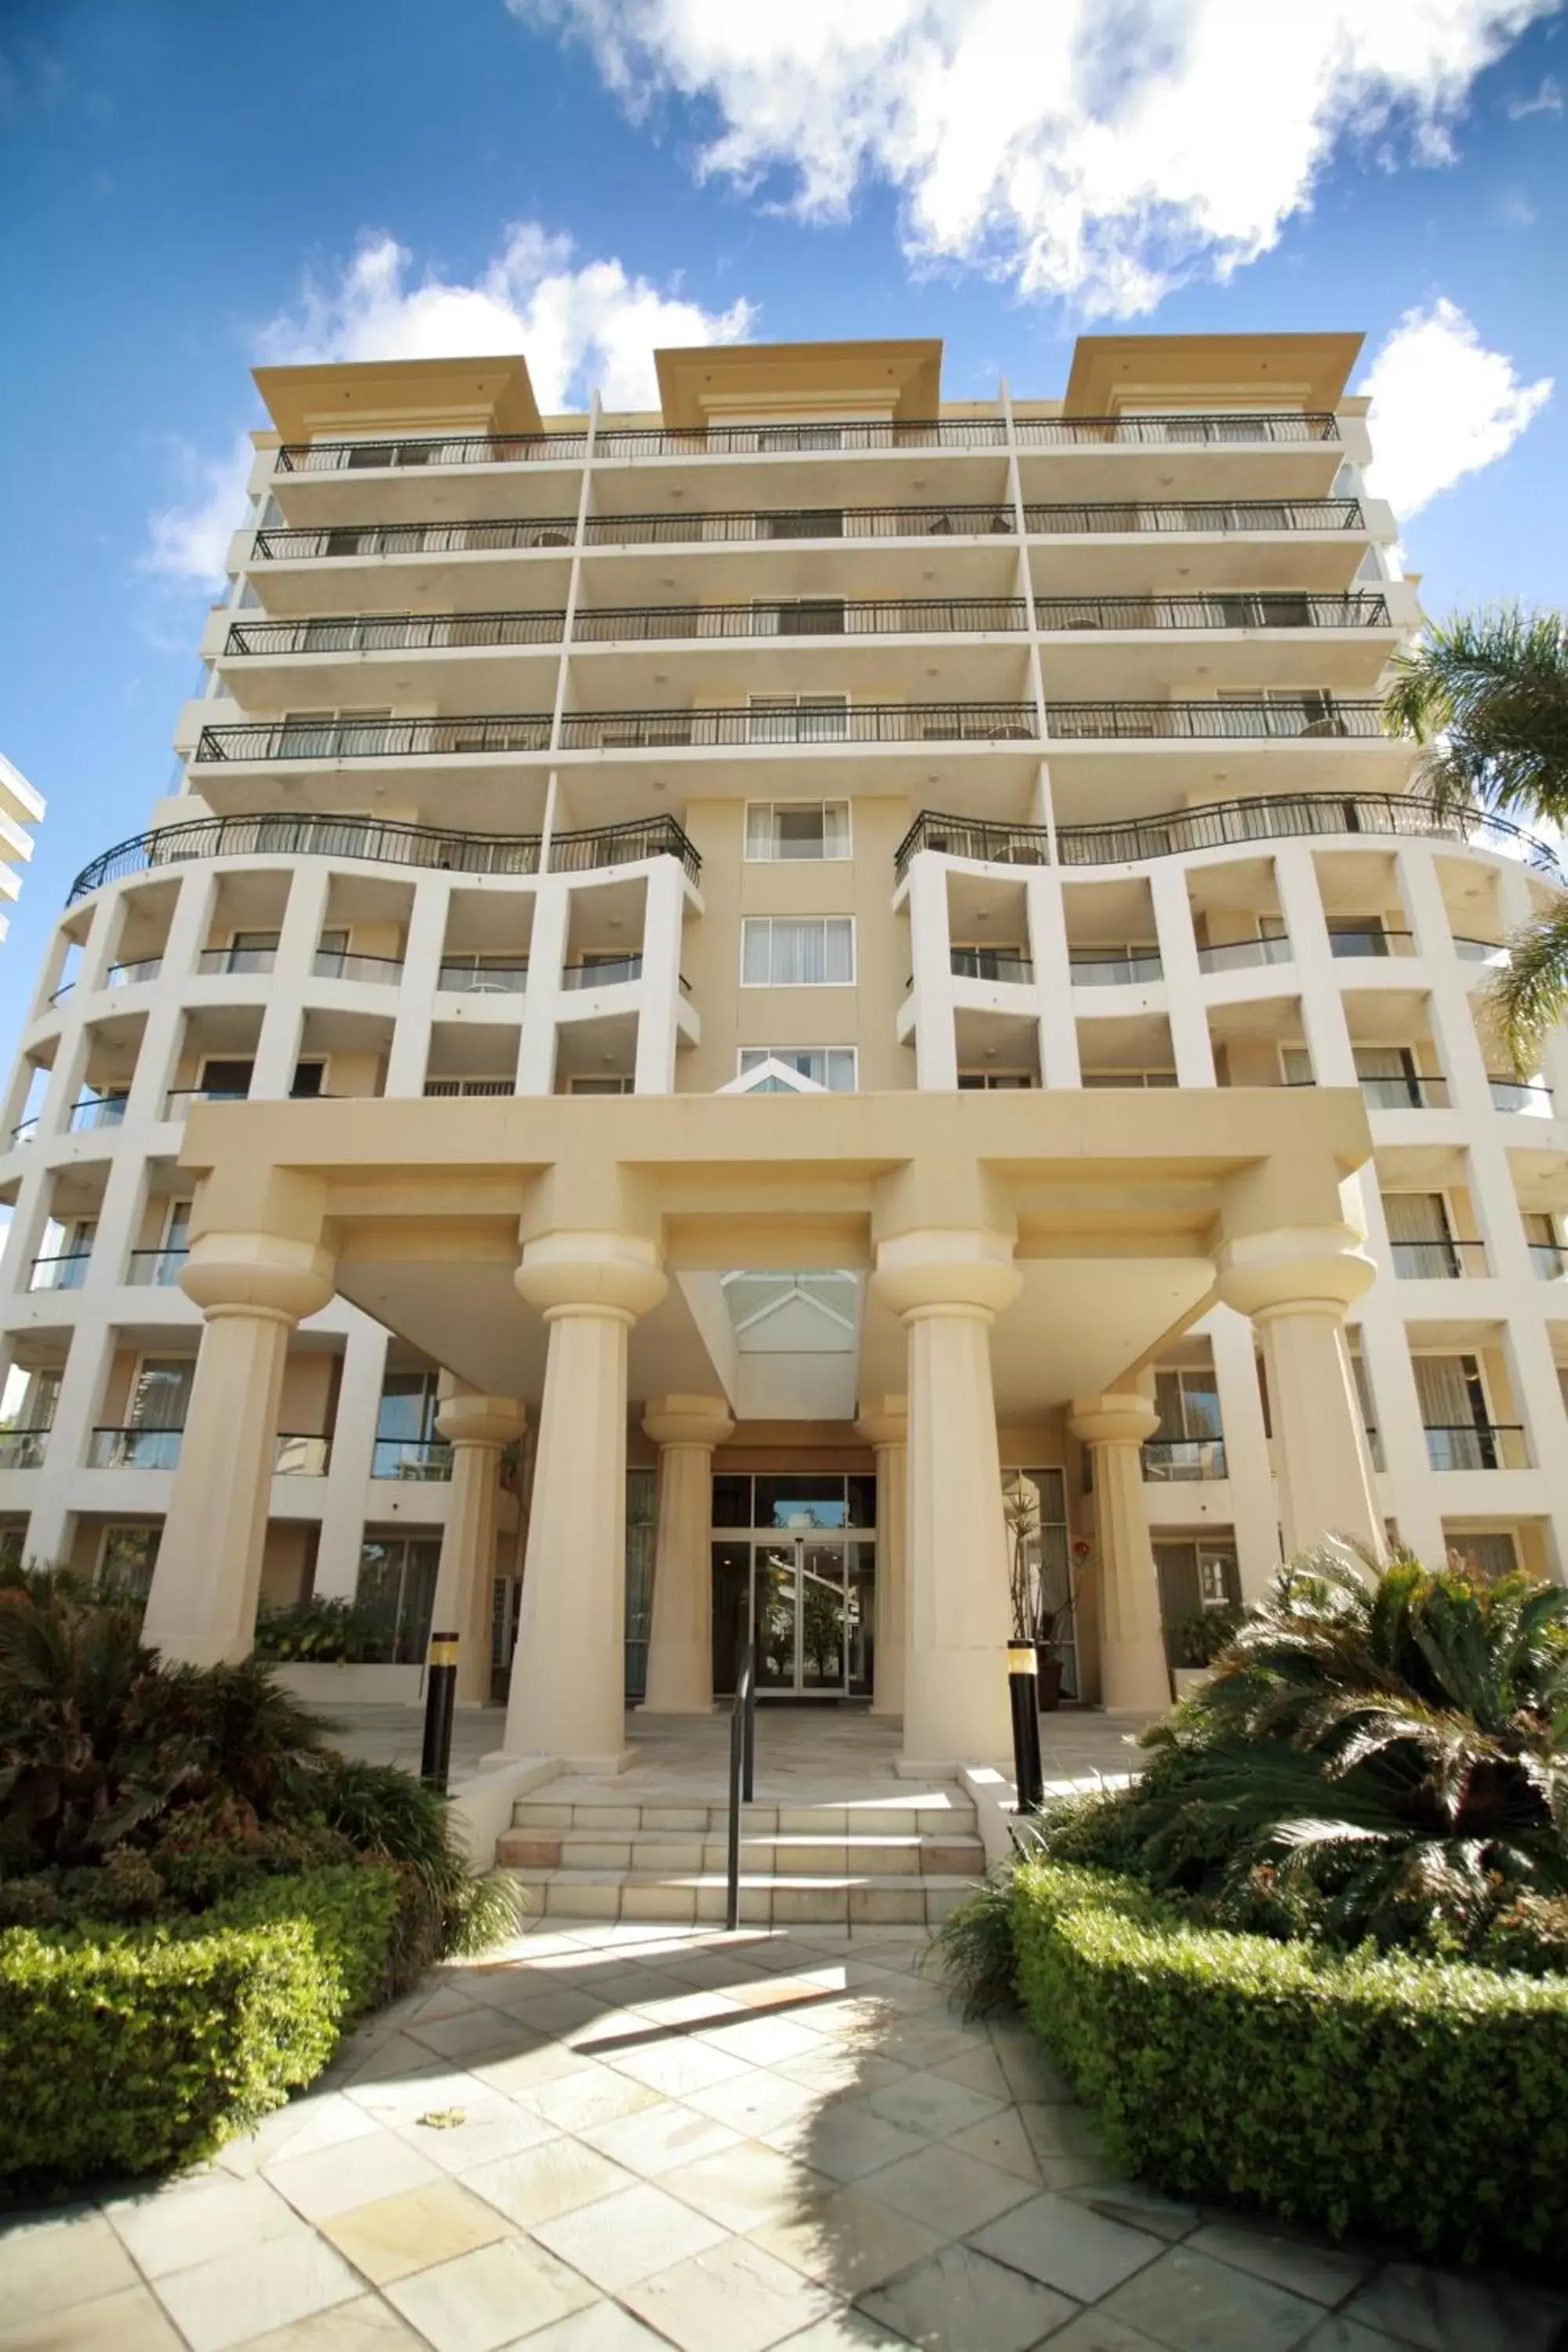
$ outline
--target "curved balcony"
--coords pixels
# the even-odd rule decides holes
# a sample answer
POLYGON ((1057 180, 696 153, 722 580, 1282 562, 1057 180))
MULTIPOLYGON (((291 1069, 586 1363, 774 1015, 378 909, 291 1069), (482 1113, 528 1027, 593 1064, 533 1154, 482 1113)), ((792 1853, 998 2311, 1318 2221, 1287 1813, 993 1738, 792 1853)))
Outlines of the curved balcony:
MULTIPOLYGON (((1361 834, 1445 839, 1466 848, 1495 849, 1519 856, 1559 882, 1563 878, 1549 846, 1508 820, 1478 811, 1454 811, 1414 796, 1375 793, 1264 795, 1186 809, 1155 819, 1131 819, 1110 824, 1058 827, 1054 835, 1056 863, 1077 866, 1125 864, 1274 839, 1361 834)), ((895 853, 895 877, 902 881, 914 856, 925 850, 977 862, 1036 866, 1052 863, 1053 836, 1049 828, 1009 824, 922 810, 895 853)))
POLYGON ((224 652, 230 656, 325 656, 404 650, 420 651, 559 644, 565 629, 563 609, 451 614, 401 614, 323 618, 288 622, 236 623, 230 626, 224 652))
POLYGON ((1005 418, 973 418, 855 420, 677 427, 609 428, 596 434, 594 458, 855 454, 886 450, 981 450, 1005 447, 1007 436, 1005 418))
POLYGON ((195 756, 195 763, 207 765, 227 761, 328 761, 533 752, 548 750, 552 726, 548 712, 441 719, 304 721, 294 719, 202 729, 195 756))
POLYGON ((990 502, 971 504, 900 504, 673 513, 599 514, 585 518, 583 544, 591 548, 661 544, 754 543, 1009 535, 1016 530, 1015 514, 1010 503, 990 502))
POLYGON ((42 1466, 50 1431, 47 1423, 30 1427, 13 1426, 0 1431, 0 1470, 32 1470, 42 1466))
POLYGON ((258 530, 253 539, 253 561, 262 562, 511 551, 521 549, 570 549, 576 536, 575 516, 523 517, 433 523, 326 526, 318 528, 279 527, 258 530))
POLYGON ((1054 702, 1047 706, 1047 729, 1053 740, 1280 740, 1384 736, 1383 704, 1377 700, 1343 700, 1321 694, 1304 694, 1298 698, 1256 702, 1115 700, 1054 702))
POLYGON ((312 975, 317 978, 359 982, 396 986, 401 980, 405 965, 402 958, 369 954, 332 949, 317 950, 312 959, 312 975))
POLYGON ((586 432, 542 433, 536 434, 403 437, 382 440, 314 441, 300 445, 284 444, 276 450, 275 470, 295 474, 478 465, 530 464, 580 458, 586 449, 586 432))
MULTIPOLYGON (((262 815, 202 819, 142 833, 110 848, 77 876, 70 887, 68 905, 114 881, 203 859, 236 856, 318 856, 464 873, 527 877, 541 873, 540 835, 480 835, 381 820, 304 815, 262 815)), ((667 814, 551 837, 550 872, 590 871, 663 855, 677 856, 693 883, 699 878, 701 858, 676 819, 667 814)))

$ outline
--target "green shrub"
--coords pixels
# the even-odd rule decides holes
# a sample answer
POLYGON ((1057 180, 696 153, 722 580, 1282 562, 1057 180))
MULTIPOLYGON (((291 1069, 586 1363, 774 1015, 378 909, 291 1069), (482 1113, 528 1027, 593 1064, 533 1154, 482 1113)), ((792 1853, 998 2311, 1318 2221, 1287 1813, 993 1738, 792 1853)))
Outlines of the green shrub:
POLYGON ((321 2070, 344 2023, 376 1997, 384 1981, 398 1897, 395 1873, 371 1865, 335 1867, 296 1879, 270 1878, 179 1926, 9 1930, 0 1935, 0 2168, 13 2191, 35 2191, 110 2173, 140 2174, 197 2159, 273 2107, 321 2070))
POLYGON ((256 1627, 255 1655, 266 1661, 295 1663, 381 1663, 392 1657, 391 1634, 386 1623, 349 1599, 314 1598, 285 1607, 262 1607, 256 1627))
POLYGON ((1330 2229, 1367 2229, 1458 2260, 1558 2253, 1568 2238, 1568 1982, 1365 1948, 1350 1954, 1196 1926, 1184 1909, 1122 1878, 1054 1863, 1024 1863, 1014 1874, 1012 1916, 1021 1999, 1031 2021, 1104 2127, 1114 2158, 1181 2197, 1240 2202, 1330 2229))

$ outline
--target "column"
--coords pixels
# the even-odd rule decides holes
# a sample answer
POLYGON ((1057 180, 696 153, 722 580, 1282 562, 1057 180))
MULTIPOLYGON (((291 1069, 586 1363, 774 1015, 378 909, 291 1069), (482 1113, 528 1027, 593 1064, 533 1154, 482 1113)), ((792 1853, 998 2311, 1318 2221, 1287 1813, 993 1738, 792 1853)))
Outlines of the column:
POLYGON ((652 1619, 644 1711, 659 1714, 710 1713, 712 1700, 711 1574, 710 1547, 712 1451, 733 1433, 734 1423, 722 1398, 699 1395, 669 1395, 654 1402, 643 1421, 644 1433, 659 1446, 652 1619))
POLYGON ((989 1345, 989 1327, 1022 1288, 1006 1238, 984 1230, 945 1229, 910 1233, 879 1243, 872 1287, 879 1302, 900 1318, 908 1333, 909 1454, 907 1576, 907 1643, 903 1752, 906 1769, 996 1762, 1011 1753, 1005 1653, 1010 1626, 1007 1550, 989 1345))
POLYGON ((147 1606, 142 1637, 169 1659, 202 1665, 245 1657, 251 1648, 268 1507, 279 1403, 289 1339, 299 1319, 321 1310, 333 1296, 333 1259, 321 1248, 263 1233, 207 1235, 195 1244, 181 1285, 205 1318, 180 1457, 147 1606))
POLYGON ((568 936, 570 907, 569 877, 543 875, 538 885, 528 961, 527 986, 523 999, 516 1090, 520 1096, 549 1095, 555 1089, 556 1031, 568 936))
POLYGON ((323 861, 300 862, 291 877, 272 977, 257 1049, 250 1088, 251 1099, 282 1099, 289 1097, 303 1036, 303 1001, 314 974, 314 963, 326 918, 331 876, 323 861))
MULTIPOLYGON (((416 886, 405 943, 404 964, 384 1087, 387 1098, 421 1098, 428 1060, 434 1005, 444 952, 452 886, 444 877, 423 877, 416 886)), ((521 897, 511 902, 520 915, 525 902, 521 897)))
POLYGON ((1150 870, 1150 885, 1178 1087, 1212 1087, 1215 1082, 1215 1066, 1185 868, 1168 859, 1155 862, 1150 870))
POLYGON ((675 1089, 685 877, 679 859, 660 856, 649 867, 647 887, 635 1065, 635 1088, 637 1093, 672 1093, 675 1089))
POLYGON ((911 862, 907 890, 914 1004, 917 1086, 922 1090, 955 1090, 957 1086, 956 1038, 952 994, 946 865, 933 853, 922 852, 911 862))
POLYGON ((556 1232, 529 1243, 514 1278, 523 1300, 542 1312, 548 1328, 547 1358, 520 1616, 505 1737, 506 1753, 558 1755, 577 1770, 616 1770, 624 1756, 626 1441, 628 1337, 633 1324, 662 1298, 668 1286, 653 1244, 616 1232, 556 1232))
POLYGON ((1133 1390, 1072 1401, 1068 1429, 1090 1451, 1099 1564, 1097 1598, 1100 1642, 1101 1701, 1109 1712, 1163 1713, 1170 1704, 1171 1686, 1163 1640, 1161 1604, 1143 1492, 1141 1449, 1158 1426, 1159 1416, 1151 1400, 1133 1390))
POLYGON ((878 1409, 858 1417, 856 1433, 873 1448, 877 1478, 877 1545, 875 1598, 873 1715, 900 1717, 904 1712, 908 1645, 907 1555, 909 1458, 907 1396, 884 1396, 878 1409))
POLYGON ((460 1705, 487 1705, 491 1688, 491 1621, 497 1534, 500 1463, 505 1447, 521 1436, 526 1425, 526 1409, 518 1400, 464 1390, 440 1398, 436 1427, 453 1448, 452 1473, 432 1613, 432 1631, 456 1631, 459 1640, 457 1698, 460 1705))
POLYGON ((1029 946, 1037 1005, 1037 1030, 1042 1084, 1047 1088, 1079 1087, 1081 1078, 1061 876, 1056 868, 1028 869, 1025 878, 1029 946))
POLYGON ((1375 1270, 1349 1225, 1278 1229, 1226 1240, 1216 1255, 1216 1288, 1222 1301, 1251 1318, 1261 1344, 1273 1432, 1286 1558, 1333 1536, 1350 1538, 1382 1557, 1385 1547, 1344 1335, 1345 1310, 1371 1286, 1375 1270))

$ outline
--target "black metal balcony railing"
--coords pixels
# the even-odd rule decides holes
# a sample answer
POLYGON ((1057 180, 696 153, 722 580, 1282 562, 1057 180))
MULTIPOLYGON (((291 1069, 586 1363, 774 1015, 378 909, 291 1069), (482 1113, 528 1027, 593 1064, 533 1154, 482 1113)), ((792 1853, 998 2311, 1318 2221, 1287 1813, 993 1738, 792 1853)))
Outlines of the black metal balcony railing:
POLYGON ((1547 1117, 1555 1115, 1552 1089, 1544 1080, 1522 1081, 1505 1074, 1488 1074, 1488 1084, 1493 1107, 1501 1111, 1547 1117))
POLYGON ((1069 949, 1069 969, 1072 986, 1135 984, 1160 981, 1163 977, 1163 962, 1157 949, 1136 954, 1114 954, 1089 949, 1069 949))
POLYGON ((134 985, 149 982, 160 975, 163 964, 162 955, 112 965, 105 976, 105 986, 134 985))
POLYGON ((1279 629, 1346 629, 1387 627, 1390 618, 1384 596, 1371 593, 1318 593, 1216 592, 1207 594, 1036 599, 1038 626, 1045 631, 1101 631, 1279 629))
POLYGON ((934 634, 996 634, 1020 631, 1026 626, 1026 609, 1021 598, 849 600, 818 596, 761 603, 587 610, 579 609, 574 622, 574 641, 588 643, 934 634))
POLYGON ((70 1131, 77 1132, 120 1126, 124 1120, 128 1099, 123 1096, 104 1097, 84 1096, 72 1105, 69 1120, 70 1131))
POLYGON ((1292 740, 1348 737, 1378 738, 1384 733, 1381 701, 1369 700, 1342 701, 1313 693, 1296 699, 1252 703, 1209 701, 1135 702, 1119 701, 1052 703, 1047 709, 1048 732, 1055 739, 1292 740))
POLYGON ((74 978, 62 983, 47 995, 47 1003, 51 1008, 58 1008, 68 1003, 75 992, 76 982, 74 978))
POLYGON ((276 451, 276 471, 293 474, 492 464, 534 464, 580 458, 587 446, 585 431, 512 435, 471 435, 435 437, 390 438, 385 440, 313 441, 303 445, 283 445, 276 451))
POLYGON ((1289 500, 1053 503, 1025 502, 1026 531, 1038 535, 1080 535, 1160 532, 1184 534, 1361 530, 1365 522, 1361 502, 1354 499, 1330 499, 1316 500, 1289 500))
POLYGON ((1180 1483, 1224 1479, 1228 1475, 1225 1443, 1222 1438, 1207 1437, 1192 1439, 1148 1440, 1142 1448, 1143 1480, 1152 1483, 1180 1483))
POLYGON ((1522 1425, 1489 1423, 1425 1424, 1429 1467, 1435 1471, 1520 1468, 1530 1466, 1522 1425))
POLYGON ((164 1428, 99 1426, 90 1434, 88 1466, 91 1468, 174 1471, 179 1465, 183 1428, 164 1428))
POLYGON ((460 718, 369 720, 285 721, 202 729, 195 754, 197 763, 300 760, 321 761, 483 755, 542 751, 549 747, 552 719, 546 712, 460 718))
POLYGON ((314 619, 293 622, 237 623, 230 627, 225 650, 230 656, 351 655, 396 650, 432 650, 559 644, 565 622, 564 610, 531 610, 450 614, 411 614, 314 619))
POLYGON ((1069 446, 1083 443, 1131 446, 1237 446, 1337 442, 1340 438, 1337 418, 1331 414, 1289 411, 1227 414, 1168 413, 1110 417, 1063 416, 1016 418, 1016 438, 1020 446, 1069 446))
POLYGON ((1568 1254, 1560 1244, 1552 1243, 1530 1243, 1528 1248, 1532 1269, 1538 1279, 1551 1281, 1558 1280, 1568 1268, 1568 1254))
POLYGON ((400 982, 404 969, 404 959, 335 950, 318 950, 311 960, 314 977, 395 985, 400 982))
POLYGON ((641 977, 644 960, 639 952, 621 957, 589 960, 564 965, 562 971, 563 990, 582 992, 634 982, 641 977))
MULTIPOLYGON (((1505 846, 1552 877, 1561 878, 1553 851, 1510 821, 1477 812, 1456 811, 1413 796, 1370 793, 1278 794, 1208 804, 1150 819, 1128 819, 1107 824, 1058 827, 1054 837, 1057 859, 1062 866, 1118 865, 1281 838, 1363 835, 1443 838, 1464 845, 1505 846)), ((1051 861, 1052 834, 1045 827, 1003 824, 928 810, 918 815, 895 855, 896 875, 901 879, 914 856, 926 848, 949 856, 1008 865, 1046 865, 1051 861)))
POLYGON ((1451 1106, 1447 1080, 1440 1076, 1394 1075, 1361 1076, 1358 1081, 1366 1108, 1375 1110, 1428 1109, 1446 1108, 1451 1106))
POLYGON ((1232 971, 1285 963, 1291 960, 1293 950, 1288 936, 1274 935, 1199 947, 1197 956, 1200 972, 1221 973, 1232 971))
POLYGON ((1016 984, 1032 982, 1034 976, 1033 959, 1019 950, 953 946, 950 950, 951 971, 954 976, 1016 984))
POLYGON ((12 1427, 0 1430, 0 1470, 30 1470, 42 1466, 49 1428, 48 1423, 35 1427, 12 1427))
POLYGON ((1016 702, 970 703, 866 704, 774 709, 697 709, 571 713, 562 720, 562 750, 652 749, 1037 740, 1034 706, 1016 702))
POLYGON ((37 1256, 31 1262, 28 1287, 30 1291, 77 1289, 84 1286, 90 1259, 90 1248, 37 1256))
POLYGON ((170 1089, 165 1097, 163 1113, 166 1119, 184 1118, 192 1106, 203 1103, 236 1103, 249 1100, 247 1089, 236 1087, 195 1087, 170 1089))
POLYGON ((976 504, 934 504, 671 513, 598 514, 584 519, 584 545, 595 547, 667 543, 683 544, 1011 535, 1016 526, 1012 506, 994 501, 976 504))
POLYGON ((127 1279, 132 1286, 176 1287, 189 1257, 189 1249, 179 1245, 134 1250, 129 1255, 127 1279))
POLYGON ((253 543, 254 562, 290 562, 531 550, 562 550, 570 548, 577 533, 574 515, 550 517, 521 517, 468 521, 325 527, 318 529, 270 528, 257 531, 253 543))
POLYGON ((1488 1271, 1485 1244, 1479 1240, 1446 1238, 1408 1241, 1392 1241, 1390 1246, 1394 1273, 1399 1279, 1454 1279, 1482 1277, 1488 1271))
POLYGON ((1375 922, 1355 929, 1330 929, 1329 939, 1331 956, 1336 960, 1376 959, 1405 956, 1414 952, 1414 934, 1406 929, 1392 929, 1375 922))
POLYGON ((443 1440, 376 1439, 373 1447, 372 1477, 420 1481, 442 1481, 451 1478, 452 1451, 450 1444, 443 1440))
POLYGON ((277 951, 275 947, 262 948, 231 947, 203 951, 197 956, 195 968, 198 975, 256 976, 270 974, 275 967, 277 951))
MULTIPOLYGON (((125 877, 195 860, 235 856, 321 856, 467 873, 531 877, 540 872, 541 837, 535 835, 476 835, 381 820, 314 815, 246 815, 198 820, 143 833, 114 846, 77 875, 67 903, 125 877)), ((552 835, 550 856, 551 871, 585 871, 663 855, 676 856, 694 883, 700 873, 700 856, 674 816, 664 814, 616 825, 552 835)))
POLYGON ((20 1121, 11 1131, 11 1143, 18 1144, 30 1140, 37 1135, 39 1125, 39 1117, 36 1114, 20 1121))
POLYGON ((999 416, 974 418, 855 420, 684 427, 639 427, 602 429, 595 440, 595 460, 664 457, 857 454, 890 449, 954 450, 1000 448, 1006 444, 1005 421, 999 416))

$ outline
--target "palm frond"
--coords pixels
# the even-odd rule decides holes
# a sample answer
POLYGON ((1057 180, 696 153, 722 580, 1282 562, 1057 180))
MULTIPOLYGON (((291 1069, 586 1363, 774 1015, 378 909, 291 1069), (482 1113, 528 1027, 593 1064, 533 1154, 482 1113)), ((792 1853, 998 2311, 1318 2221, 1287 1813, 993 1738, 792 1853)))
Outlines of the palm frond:
POLYGON ((1394 656, 1393 680, 1384 701, 1387 731, 1412 738, 1424 748, 1418 776, 1423 791, 1446 807, 1488 809, 1562 822, 1568 818, 1568 625, 1554 612, 1529 614, 1515 604, 1460 614, 1430 629, 1416 646, 1394 656))
POLYGON ((1484 1007, 1504 1052, 1518 1076, 1528 1078, 1539 1069, 1541 1050, 1546 1037, 1568 1010, 1568 898, 1544 917, 1515 932, 1509 940, 1509 960, 1493 976, 1485 992, 1484 1007))

